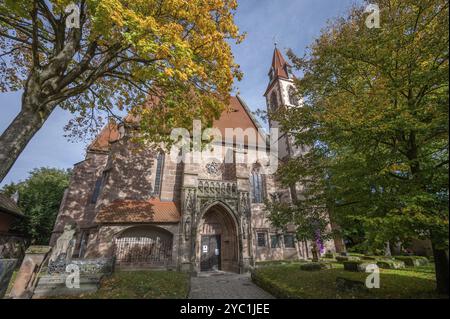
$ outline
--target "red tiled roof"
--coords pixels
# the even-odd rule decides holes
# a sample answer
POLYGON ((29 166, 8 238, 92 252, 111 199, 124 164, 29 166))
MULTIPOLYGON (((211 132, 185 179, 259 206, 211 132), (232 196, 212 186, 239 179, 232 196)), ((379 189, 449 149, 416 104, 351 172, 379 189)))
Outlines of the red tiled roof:
POLYGON ((90 151, 108 151, 110 147, 110 143, 117 140, 119 137, 119 133, 117 124, 113 122, 111 122, 106 125, 89 146, 88 149, 90 151))
MULTIPOLYGON (((223 111, 219 119, 214 120, 212 127, 219 129, 222 135, 223 139, 225 139, 225 128, 240 128, 245 131, 246 129, 250 128, 255 130, 257 139, 256 144, 259 141, 264 141, 265 137, 258 133, 259 124, 241 98, 236 96, 230 96, 228 107, 223 111)), ((119 135, 118 124, 111 122, 103 128, 88 148, 89 151, 100 151, 105 152, 110 150, 110 143, 119 139, 119 135)), ((128 114, 124 119, 125 123, 131 124, 139 122, 139 116, 131 114, 128 114)), ((158 103, 159 99, 156 97, 150 97, 145 107, 151 107, 152 104, 158 103)), ((245 141, 235 141, 247 144, 248 137, 244 136, 245 141)))
POLYGON ((163 202, 158 199, 152 199, 147 201, 139 200, 117 200, 106 206, 101 209, 100 210, 96 217, 96 221, 100 223, 132 223, 155 222, 161 222, 174 223, 180 221, 180 213, 177 206, 174 202, 163 202))
MULTIPOLYGON (((244 131, 249 128, 254 129, 256 134, 256 138, 264 140, 264 137, 259 134, 258 131, 259 125, 256 121, 252 116, 249 109, 245 106, 240 98, 235 96, 231 96, 229 102, 229 107, 224 111, 222 113, 219 119, 214 121, 212 127, 219 129, 222 135, 223 139, 225 139, 226 128, 240 128, 244 130, 244 131)), ((238 141, 247 144, 247 137, 245 136, 245 141, 238 141)))

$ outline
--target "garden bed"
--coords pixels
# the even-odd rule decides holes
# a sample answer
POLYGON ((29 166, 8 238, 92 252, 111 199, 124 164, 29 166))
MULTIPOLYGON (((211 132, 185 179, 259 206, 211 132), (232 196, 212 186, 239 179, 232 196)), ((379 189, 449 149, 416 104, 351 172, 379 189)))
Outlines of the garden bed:
POLYGON ((448 296, 439 295, 435 291, 436 285, 434 276, 434 270, 431 266, 397 270, 395 269, 380 269, 380 289, 366 289, 358 291, 340 291, 337 287, 336 282, 338 278, 365 283, 368 274, 364 273, 344 271, 342 264, 334 264, 332 269, 328 269, 317 271, 302 271, 298 265, 289 265, 256 269, 252 274, 252 278, 255 283, 273 295, 279 298, 286 298, 301 299, 305 298, 320 299, 343 299, 352 298, 379 299, 440 298, 448 298, 448 296))

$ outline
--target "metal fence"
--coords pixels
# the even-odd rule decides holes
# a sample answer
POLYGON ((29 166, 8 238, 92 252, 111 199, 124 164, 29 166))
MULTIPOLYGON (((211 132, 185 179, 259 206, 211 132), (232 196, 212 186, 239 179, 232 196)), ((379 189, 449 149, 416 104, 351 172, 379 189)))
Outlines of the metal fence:
POLYGON ((157 238, 139 237, 125 237, 116 239, 115 244, 115 248, 116 264, 124 266, 129 265, 152 266, 166 266, 172 263, 172 240, 163 240, 158 237, 157 238))

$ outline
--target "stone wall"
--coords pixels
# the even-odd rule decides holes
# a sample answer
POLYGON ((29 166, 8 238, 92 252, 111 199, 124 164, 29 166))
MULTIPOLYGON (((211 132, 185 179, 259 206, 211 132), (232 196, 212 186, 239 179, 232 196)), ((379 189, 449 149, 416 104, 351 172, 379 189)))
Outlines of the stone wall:
POLYGON ((74 166, 70 183, 62 202, 60 208, 51 239, 49 245, 53 245, 63 230, 64 225, 69 222, 76 224, 78 230, 94 227, 95 209, 95 204, 92 200, 95 185, 97 180, 101 177, 108 158, 107 153, 88 152, 86 159, 74 166))
POLYGON ((117 199, 126 199, 144 200, 152 198, 154 187, 153 182, 154 176, 156 152, 148 148, 140 148, 136 145, 132 144, 129 137, 125 136, 124 138, 111 144, 111 150, 106 167, 106 178, 96 205, 97 212, 100 207, 109 204, 117 199))

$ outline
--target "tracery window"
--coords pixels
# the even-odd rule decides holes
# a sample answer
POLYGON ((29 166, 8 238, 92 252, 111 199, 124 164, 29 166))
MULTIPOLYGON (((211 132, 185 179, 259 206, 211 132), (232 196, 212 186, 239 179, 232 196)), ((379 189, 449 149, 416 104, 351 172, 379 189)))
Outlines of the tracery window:
POLYGON ((289 101, 291 105, 297 106, 299 105, 299 101, 296 90, 295 89, 293 86, 290 86, 288 92, 289 97, 289 101))
POLYGON ((154 186, 153 195, 159 197, 161 194, 162 179, 164 163, 164 159, 165 157, 163 152, 159 152, 156 159, 156 164, 155 179, 154 186))

